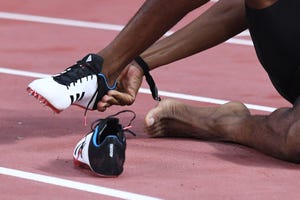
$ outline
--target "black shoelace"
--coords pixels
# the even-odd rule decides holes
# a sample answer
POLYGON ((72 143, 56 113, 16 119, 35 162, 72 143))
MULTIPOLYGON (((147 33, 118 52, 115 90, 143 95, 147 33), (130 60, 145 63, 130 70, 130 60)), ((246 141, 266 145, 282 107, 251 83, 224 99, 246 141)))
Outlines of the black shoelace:
POLYGON ((129 129, 132 128, 132 123, 136 117, 136 113, 134 111, 130 110, 123 110, 121 111, 120 111, 112 115, 109 115, 109 116, 105 118, 101 118, 94 121, 91 125, 91 130, 94 131, 95 131, 95 127, 99 125, 100 125, 100 123, 104 120, 106 120, 110 118, 114 118, 120 114, 128 112, 126 113, 132 113, 133 116, 132 117, 129 122, 127 126, 122 126, 122 130, 125 132, 128 132, 135 136, 137 135, 132 131, 129 129))
POLYGON ((63 72, 60 75, 56 76, 53 77, 54 80, 59 83, 67 86, 68 87, 73 83, 75 87, 75 85, 78 80, 81 82, 82 82, 82 78, 86 78, 91 77, 92 80, 93 76, 99 73, 97 67, 98 66, 95 66, 90 63, 80 60, 74 65, 68 68, 63 72))

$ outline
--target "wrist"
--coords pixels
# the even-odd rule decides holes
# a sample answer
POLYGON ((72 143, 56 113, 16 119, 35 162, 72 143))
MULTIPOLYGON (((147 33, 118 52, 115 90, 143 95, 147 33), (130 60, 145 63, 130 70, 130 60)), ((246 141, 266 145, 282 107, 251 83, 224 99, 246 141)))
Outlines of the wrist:
POLYGON ((147 82, 150 88, 152 95, 153 99, 156 99, 154 100, 160 101, 160 97, 158 95, 158 91, 154 81, 152 77, 149 72, 149 67, 147 63, 139 56, 135 58, 134 61, 143 71, 144 74, 147 82))
POLYGON ((146 77, 149 73, 149 67, 147 63, 145 61, 141 56, 136 56, 138 57, 134 58, 134 62, 143 70, 144 75, 146 75, 146 77))

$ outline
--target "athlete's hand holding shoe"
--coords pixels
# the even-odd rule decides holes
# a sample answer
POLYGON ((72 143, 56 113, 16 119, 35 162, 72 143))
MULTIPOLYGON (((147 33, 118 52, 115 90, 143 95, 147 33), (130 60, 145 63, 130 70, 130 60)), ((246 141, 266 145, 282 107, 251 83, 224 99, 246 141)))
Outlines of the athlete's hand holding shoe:
POLYGON ((133 62, 127 66, 122 72, 118 78, 118 82, 116 90, 110 90, 107 94, 103 96, 102 100, 97 104, 97 109, 100 111, 105 111, 107 107, 109 107, 112 105, 132 105, 135 100, 138 91, 142 83, 143 79, 144 73, 140 66, 137 65, 137 64, 133 62))

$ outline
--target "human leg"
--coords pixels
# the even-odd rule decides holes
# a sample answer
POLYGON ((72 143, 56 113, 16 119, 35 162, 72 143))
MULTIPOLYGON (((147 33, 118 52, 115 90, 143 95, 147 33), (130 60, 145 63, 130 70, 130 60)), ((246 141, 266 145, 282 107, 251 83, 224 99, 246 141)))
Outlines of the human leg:
POLYGON ((174 100, 165 100, 147 114, 145 121, 146 130, 149 135, 153 137, 186 137, 214 141, 225 141, 237 143, 251 147, 271 156, 281 159, 293 162, 300 163, 300 105, 291 108, 281 108, 268 115, 251 115, 249 111, 243 104, 236 102, 232 102, 216 107, 205 107, 201 108, 183 104, 174 100))
POLYGON ((300 33, 300 26, 297 26, 300 15, 299 11, 300 5, 300 1, 296 0, 278 0, 271 5, 262 9, 249 8, 249 5, 246 9, 247 18, 249 29, 258 59, 264 68, 277 91, 287 100, 293 104, 300 94, 300 60, 298 54, 300 51, 300 41, 299 37, 300 33))
POLYGON ((143 52, 141 56, 149 66, 150 70, 190 56, 208 49, 221 43, 229 39, 247 28, 247 24, 245 16, 245 9, 244 0, 220 0, 213 5, 194 20, 170 36, 158 41, 143 52))

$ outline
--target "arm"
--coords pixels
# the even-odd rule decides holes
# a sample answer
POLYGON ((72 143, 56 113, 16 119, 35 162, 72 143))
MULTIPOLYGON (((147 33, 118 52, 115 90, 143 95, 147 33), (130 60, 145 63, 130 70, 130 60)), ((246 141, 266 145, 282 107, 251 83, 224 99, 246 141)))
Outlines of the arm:
POLYGON ((176 32, 172 35, 156 43, 140 55, 152 69, 164 65, 200 52, 217 45, 229 39, 247 28, 245 16, 244 4, 244 0, 221 0, 213 5, 213 6, 196 19, 182 29, 176 32))

